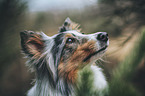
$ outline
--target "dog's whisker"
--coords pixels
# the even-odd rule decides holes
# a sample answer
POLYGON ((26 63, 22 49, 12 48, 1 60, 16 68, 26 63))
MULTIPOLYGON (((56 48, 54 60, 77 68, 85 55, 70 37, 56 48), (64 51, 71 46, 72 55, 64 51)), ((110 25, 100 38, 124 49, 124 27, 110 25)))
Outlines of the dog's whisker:
POLYGON ((103 58, 99 58, 100 60, 106 63, 110 63, 112 62, 105 60, 107 59, 104 60, 103 58))

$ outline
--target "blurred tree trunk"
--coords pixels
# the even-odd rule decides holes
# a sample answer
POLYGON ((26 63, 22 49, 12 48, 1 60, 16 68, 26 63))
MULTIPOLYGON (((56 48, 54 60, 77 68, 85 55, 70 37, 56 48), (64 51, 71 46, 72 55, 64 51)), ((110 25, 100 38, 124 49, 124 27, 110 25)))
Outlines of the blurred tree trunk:
MULTIPOLYGON (((17 64, 20 62, 20 59, 17 58, 20 57, 19 40, 19 32, 21 28, 20 27, 22 26, 23 22, 22 22, 25 16, 25 13, 27 9, 27 2, 23 0, 1 0, 0 3, 0 42, 1 40, 0 49, 0 65, 1 63, 0 72, 0 95, 4 96, 5 95, 1 93, 6 93, 8 94, 10 92, 1 92, 3 91, 7 91, 3 89, 6 88, 7 88, 9 83, 8 81, 5 86, 3 83, 4 82, 8 80, 4 80, 3 77, 5 77, 6 74, 10 76, 11 75, 7 74, 11 70, 10 68, 13 64, 14 66, 14 60, 16 65, 17 64)), ((19 67, 19 73, 21 74, 20 63, 19 66, 15 65, 15 66, 19 67)), ((10 81, 14 81, 13 80, 14 77, 10 78, 9 77, 10 81)), ((9 96, 13 96, 11 95, 6 95, 9 96)), ((22 77, 18 77, 20 78, 22 77)))
MULTIPOLYGON (((15 58, 16 57, 15 54, 18 54, 14 51, 16 47, 16 43, 18 43, 18 41, 17 41, 19 37, 13 37, 19 32, 17 32, 20 26, 20 24, 21 24, 23 23, 19 21, 23 19, 21 18, 24 18, 24 14, 27 7, 26 6, 26 2, 24 2, 21 0, 1 0, 0 3, 0 22, 1 20, 0 25, 0 39, 1 43, 0 52, 1 56, 0 54, 0 60, 1 66, 4 66, 2 67, 0 67, 0 77, 2 74, 3 68, 5 66, 11 64, 10 61, 10 60, 15 58), (5 63, 5 62, 9 62, 10 63, 5 63), (11 58, 8 57, 13 57, 11 58)), ((16 51, 18 52, 17 49, 16 51)))

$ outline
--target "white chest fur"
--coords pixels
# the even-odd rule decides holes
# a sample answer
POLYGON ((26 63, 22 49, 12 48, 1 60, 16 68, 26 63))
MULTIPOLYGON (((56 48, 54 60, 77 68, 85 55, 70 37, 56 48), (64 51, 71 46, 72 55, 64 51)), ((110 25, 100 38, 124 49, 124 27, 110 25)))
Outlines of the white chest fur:
POLYGON ((107 86, 107 82, 103 73, 102 74, 102 69, 96 66, 92 65, 91 68, 93 72, 94 78, 94 83, 93 81, 94 85, 94 89, 95 87, 96 89, 101 91, 102 90, 106 88, 107 86))

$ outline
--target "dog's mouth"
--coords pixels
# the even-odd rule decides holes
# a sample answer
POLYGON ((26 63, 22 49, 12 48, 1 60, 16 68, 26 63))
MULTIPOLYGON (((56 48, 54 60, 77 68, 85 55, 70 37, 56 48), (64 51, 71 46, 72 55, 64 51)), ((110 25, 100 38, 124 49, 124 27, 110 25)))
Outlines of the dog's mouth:
POLYGON ((108 46, 107 45, 105 46, 93 53, 87 56, 83 61, 84 62, 85 62, 91 58, 93 56, 99 53, 100 52, 105 50, 108 46))

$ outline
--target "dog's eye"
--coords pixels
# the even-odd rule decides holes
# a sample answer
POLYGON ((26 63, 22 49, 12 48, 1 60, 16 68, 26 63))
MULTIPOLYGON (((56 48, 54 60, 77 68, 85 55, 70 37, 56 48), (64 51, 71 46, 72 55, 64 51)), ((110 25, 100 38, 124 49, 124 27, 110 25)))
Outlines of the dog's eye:
POLYGON ((75 41, 75 39, 73 38, 68 38, 66 42, 67 43, 74 43, 75 41))

